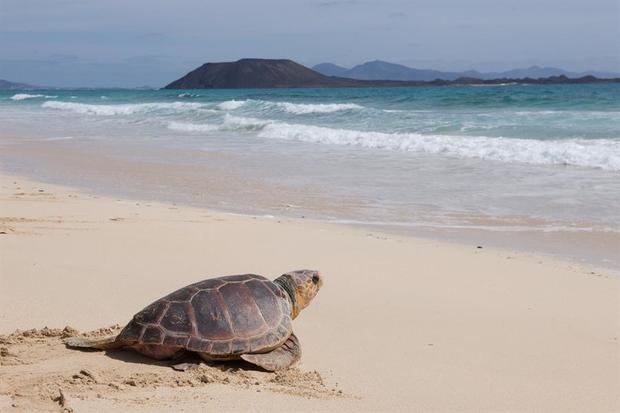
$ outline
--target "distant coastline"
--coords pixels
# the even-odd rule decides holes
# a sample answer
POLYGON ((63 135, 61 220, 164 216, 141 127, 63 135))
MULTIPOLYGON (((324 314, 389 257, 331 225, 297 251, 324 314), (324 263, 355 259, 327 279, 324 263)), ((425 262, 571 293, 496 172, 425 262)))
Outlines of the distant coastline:
POLYGON ((510 78, 482 79, 470 77, 462 77, 452 80, 437 79, 429 81, 369 80, 356 79, 334 76, 327 76, 288 59, 242 59, 235 62, 207 63, 165 86, 164 89, 227 89, 250 88, 298 88, 361 87, 404 87, 427 86, 476 85, 531 84, 543 85, 564 84, 609 83, 620 83, 620 78, 602 79, 590 75, 577 78, 570 78, 564 75, 536 79, 532 78, 510 78))
POLYGON ((421 69, 379 60, 373 60, 349 68, 328 63, 315 64, 312 69, 324 75, 364 80, 390 80, 413 81, 454 80, 461 78, 471 78, 487 80, 496 79, 537 79, 561 76, 563 75, 569 78, 581 78, 587 76, 593 76, 600 79, 620 78, 620 73, 591 70, 576 72, 554 67, 536 65, 502 71, 481 71, 472 69, 463 71, 445 71, 433 69, 421 69))
POLYGON ((42 89, 42 87, 23 83, 12 82, 7 80, 0 79, 0 90, 33 90, 42 89))
POLYGON ((0 79, 0 91, 75 90, 129 90, 188 89, 320 88, 414 87, 421 86, 490 86, 520 84, 545 85, 564 84, 620 83, 620 75, 613 73, 590 71, 578 73, 556 68, 534 66, 527 68, 485 73, 472 70, 461 72, 445 72, 429 69, 417 69, 378 60, 361 64, 349 69, 329 63, 322 63, 309 68, 288 59, 273 59, 245 58, 234 62, 206 63, 163 87, 151 86, 126 87, 112 86, 101 87, 95 86, 78 86, 66 87, 23 83, 0 79))

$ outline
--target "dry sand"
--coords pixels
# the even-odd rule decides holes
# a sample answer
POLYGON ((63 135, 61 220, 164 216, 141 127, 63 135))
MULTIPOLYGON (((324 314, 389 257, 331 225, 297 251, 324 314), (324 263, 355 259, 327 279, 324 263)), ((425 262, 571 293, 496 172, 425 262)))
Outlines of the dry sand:
POLYGON ((99 197, 64 188, 4 175, 0 180, 0 335, 0 411, 229 411, 463 411, 620 412, 620 279, 615 275, 547 258, 463 245, 415 239, 302 220, 280 220, 216 213, 201 209, 99 197), (112 333, 146 304, 179 287, 211 276, 253 272, 271 277, 298 268, 318 268, 325 276, 325 285, 311 306, 293 323, 303 346, 303 361, 291 371, 275 374, 249 369, 244 364, 200 364, 184 372, 175 371, 165 362, 153 362, 129 351, 85 352, 65 349, 60 340, 81 330, 97 336, 112 333))

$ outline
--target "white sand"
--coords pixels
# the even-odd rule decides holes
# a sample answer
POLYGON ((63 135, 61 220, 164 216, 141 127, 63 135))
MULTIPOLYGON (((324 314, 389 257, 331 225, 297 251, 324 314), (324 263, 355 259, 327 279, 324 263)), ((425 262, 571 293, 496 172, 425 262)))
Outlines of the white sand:
POLYGON ((0 184, 0 334, 9 334, 16 329, 73 327, 84 331, 125 322, 146 304, 175 289, 210 276, 252 272, 274 277, 292 269, 315 268, 323 272, 326 283, 314 302, 293 323, 303 346, 303 358, 298 368, 284 375, 204 366, 189 372, 176 372, 164 364, 152 363, 124 351, 112 354, 80 352, 63 348, 57 332, 46 333, 51 337, 18 335, 0 338, 0 411, 60 410, 60 400, 53 401, 61 388, 69 406, 79 412, 110 411, 467 411, 620 412, 620 281, 616 276, 541 257, 382 234, 302 220, 273 220, 216 213, 200 209, 95 197, 72 190, 3 175, 0 184), (96 380, 80 373, 85 368, 96 380))

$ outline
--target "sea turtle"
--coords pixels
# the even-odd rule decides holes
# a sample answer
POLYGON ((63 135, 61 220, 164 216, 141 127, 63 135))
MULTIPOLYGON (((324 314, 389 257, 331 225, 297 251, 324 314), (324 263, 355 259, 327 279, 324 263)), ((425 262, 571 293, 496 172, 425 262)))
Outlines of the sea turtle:
POLYGON ((131 348, 147 356, 157 359, 175 358, 185 351, 195 352, 206 360, 225 360, 242 359, 270 371, 285 369, 297 361, 301 355, 300 343, 292 330, 292 322, 315 296, 322 285, 322 277, 317 270, 299 270, 286 273, 272 281, 262 276, 253 274, 235 275, 212 278, 186 286, 154 302, 136 314, 117 336, 98 339, 72 337, 65 340, 67 347, 100 349, 131 348))

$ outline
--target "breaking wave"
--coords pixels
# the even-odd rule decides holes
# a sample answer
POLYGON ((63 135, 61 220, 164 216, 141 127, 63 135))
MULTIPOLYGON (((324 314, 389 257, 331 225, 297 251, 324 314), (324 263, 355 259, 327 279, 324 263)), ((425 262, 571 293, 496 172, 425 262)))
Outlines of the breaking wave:
POLYGON ((267 125, 274 121, 268 120, 264 120, 253 118, 239 117, 228 114, 226 114, 223 119, 222 123, 218 124, 177 122, 178 121, 172 121, 167 124, 167 128, 171 130, 190 132, 230 131, 260 131, 267 125))
POLYGON ((205 105, 198 103, 185 102, 153 103, 131 104, 101 105, 79 103, 56 101, 48 101, 42 104, 42 107, 47 108, 67 111, 82 114, 105 116, 124 115, 130 115, 140 113, 155 111, 172 111, 176 112, 181 111, 202 109, 205 105))
POLYGON ((47 98, 51 99, 59 97, 57 96, 53 96, 38 94, 30 94, 20 93, 12 96, 10 99, 16 101, 39 98, 47 98))
POLYGON ((182 93, 177 96, 177 97, 182 98, 196 98, 202 96, 198 94, 186 93, 182 93))
POLYGON ((245 105, 248 101, 248 100, 239 101, 237 100, 228 100, 230 101, 225 101, 220 103, 216 106, 218 109, 225 110, 234 110, 239 108, 245 105))
POLYGON ((310 114, 331 113, 341 111, 346 111, 364 109, 364 107, 353 103, 331 103, 309 104, 296 103, 247 99, 245 100, 230 100, 219 103, 216 107, 221 110, 231 111, 246 106, 256 106, 260 108, 273 109, 280 110, 288 113, 301 115, 302 114, 310 114))
POLYGON ((275 105, 287 112, 295 114, 329 113, 341 111, 346 111, 359 109, 363 109, 364 107, 353 103, 333 104, 301 104, 286 102, 277 102, 275 105))
POLYGON ((267 124, 259 134, 259 137, 317 143, 356 146, 378 149, 397 150, 418 153, 434 154, 462 158, 476 158, 486 160, 540 164, 570 165, 620 171, 620 140, 600 139, 541 140, 475 136, 425 135, 413 133, 389 133, 336 129, 307 125, 293 125, 282 123, 267 124))
MULTIPOLYGON (((126 115, 155 110, 173 110, 177 111, 202 109, 206 110, 233 111, 248 105, 254 109, 280 111, 295 115, 320 114, 364 109, 364 107, 353 103, 306 104, 286 102, 277 102, 247 99, 248 100, 230 100, 218 103, 178 102, 161 102, 134 104, 92 104, 57 101, 46 101, 42 107, 70 111, 77 113, 86 114, 103 115, 107 116, 114 115, 126 115)), ((185 98, 197 96, 189 94, 180 94, 178 98, 185 98)), ((38 97, 55 98, 55 96, 33 95, 27 97, 38 97)))
POLYGON ((219 131, 243 130, 257 131, 260 138, 335 145, 339 145, 437 155, 460 158, 469 158, 505 162, 514 162, 545 165, 566 165, 620 171, 620 140, 612 139, 580 139, 542 140, 476 136, 430 135, 414 133, 390 133, 331 128, 318 126, 287 123, 227 115, 221 125, 172 122, 167 126, 171 129, 195 132, 221 130, 219 131))
MULTIPOLYGON (((361 106, 355 103, 300 103, 289 101, 274 101, 265 99, 236 99, 213 101, 164 101, 136 103, 79 103, 74 101, 48 100, 40 104, 43 108, 86 115, 120 117, 138 116, 156 121, 158 125, 166 125, 169 130, 188 133, 227 132, 251 132, 261 139, 273 139, 437 155, 458 158, 547 165, 566 165, 620 171, 620 138, 618 134, 618 111, 564 111, 552 109, 538 110, 523 107, 518 110, 477 112, 472 116, 455 111, 444 115, 439 111, 429 112, 415 108, 407 109, 415 112, 417 116, 385 114, 402 109, 386 109, 361 106), (325 117, 320 114, 340 113, 337 117, 325 117), (371 132, 365 128, 379 129, 371 132)), ((52 96, 32 94, 16 94, 10 99, 47 98, 52 96)))
POLYGON ((215 131, 220 129, 217 125, 205 124, 197 124, 178 122, 169 122, 167 127, 171 130, 190 132, 200 132, 215 131))

